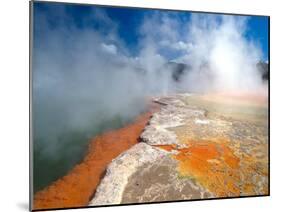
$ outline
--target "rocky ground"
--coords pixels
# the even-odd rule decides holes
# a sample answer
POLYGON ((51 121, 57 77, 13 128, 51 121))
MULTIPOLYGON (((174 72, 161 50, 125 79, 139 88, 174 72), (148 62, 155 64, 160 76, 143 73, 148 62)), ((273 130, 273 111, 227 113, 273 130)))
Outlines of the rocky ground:
MULTIPOLYGON (((106 173, 98 187, 89 205, 101 205, 146 202, 168 201, 220 197, 233 197, 253 195, 268 195, 268 141, 267 110, 266 106, 256 106, 252 108, 248 105, 239 109, 234 115, 233 111, 221 112, 205 107, 206 103, 198 104, 191 104, 194 97, 187 94, 176 95, 163 97, 154 100, 163 107, 153 115, 140 137, 140 142, 114 159, 107 168, 106 173), (251 111, 246 115, 241 113, 239 117, 235 114, 244 110, 251 111), (258 112, 252 114, 253 110, 258 112)), ((224 107, 231 107, 231 104, 224 107)))
POLYGON ((108 164, 115 158, 138 143, 138 139, 143 130, 153 113, 158 110, 158 105, 154 104, 149 107, 149 111, 139 115, 136 119, 124 127, 114 130, 108 131, 100 135, 93 138, 90 142, 87 154, 81 163, 76 165, 69 173, 56 181, 44 189, 35 194, 33 202, 33 209, 47 209, 58 208, 81 207, 86 206, 92 198, 93 194, 98 186, 108 164))

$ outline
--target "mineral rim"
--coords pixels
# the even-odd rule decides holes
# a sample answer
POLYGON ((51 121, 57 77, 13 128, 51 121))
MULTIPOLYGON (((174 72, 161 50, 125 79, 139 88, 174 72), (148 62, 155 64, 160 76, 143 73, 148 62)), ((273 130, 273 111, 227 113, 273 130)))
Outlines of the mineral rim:
POLYGON ((155 99, 156 102, 162 105, 161 109, 153 115, 140 137, 140 142, 121 154, 108 165, 106 173, 98 187, 89 205, 104 205, 149 202, 184 200, 223 197, 233 197, 259 195, 268 195, 268 110, 266 101, 256 101, 250 98, 226 98, 222 95, 217 98, 201 95, 178 94, 155 99))
POLYGON ((39 210, 40 209, 65 208, 70 207, 80 207, 87 206, 100 181, 104 174, 107 165, 116 157, 133 146, 138 143, 139 136, 149 120, 152 113, 158 110, 159 106, 156 104, 151 104, 149 107, 149 111, 139 115, 133 122, 122 128, 104 133, 92 139, 89 146, 87 154, 82 162, 74 167, 68 174, 54 182, 49 186, 35 194, 33 204, 33 209, 39 210))

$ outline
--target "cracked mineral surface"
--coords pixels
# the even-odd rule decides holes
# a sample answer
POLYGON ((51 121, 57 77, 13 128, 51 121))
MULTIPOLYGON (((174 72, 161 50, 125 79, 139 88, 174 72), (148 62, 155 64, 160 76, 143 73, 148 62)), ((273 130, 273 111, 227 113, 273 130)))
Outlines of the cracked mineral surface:
POLYGON ((212 95, 200 95, 179 94, 154 99, 162 106, 159 112, 155 112, 139 138, 141 142, 137 144, 114 159, 106 170, 106 174, 99 185, 90 205, 100 205, 130 203, 166 201, 220 197, 233 197, 253 195, 268 195, 268 131, 267 102, 258 98, 241 98, 236 96, 212 95))

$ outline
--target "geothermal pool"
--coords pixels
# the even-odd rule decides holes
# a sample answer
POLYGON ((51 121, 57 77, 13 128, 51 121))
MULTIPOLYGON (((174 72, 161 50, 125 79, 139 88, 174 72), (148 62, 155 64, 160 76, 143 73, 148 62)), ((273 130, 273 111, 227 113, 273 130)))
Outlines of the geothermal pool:
MULTIPOLYGON (((181 125, 167 129, 176 135, 179 146, 183 144, 184 148, 179 148, 175 145, 165 144, 151 146, 178 153, 165 159, 174 161, 168 166, 174 166, 167 168, 173 171, 166 176, 175 176, 176 181, 182 181, 184 186, 191 179, 197 182, 198 186, 214 197, 253 195, 262 195, 268 193, 268 105, 266 96, 213 94, 205 95, 190 95, 180 94, 166 98, 181 104, 171 105, 172 110, 167 109, 170 105, 161 104, 155 107, 150 106, 150 111, 126 120, 119 118, 112 119, 95 129, 89 137, 82 134, 76 137, 68 137, 72 142, 64 144, 74 145, 76 151, 61 151, 60 160, 48 161, 40 160, 40 156, 34 160, 37 164, 35 171, 37 175, 37 191, 41 190, 35 196, 34 208, 77 207, 87 205, 95 194, 95 190, 103 178, 107 165, 115 158, 123 152, 132 147, 137 143, 142 132, 152 116, 159 110, 165 109, 163 115, 168 117, 172 115, 172 120, 186 110, 205 111, 204 115, 196 118, 187 116, 181 125)), ((140 168, 133 176, 137 176, 137 179, 130 178, 126 187, 126 192, 136 194, 135 181, 142 178, 137 175, 145 173, 140 168)), ((136 188, 139 190, 138 196, 133 195, 129 198, 123 195, 123 202, 138 202, 143 199, 142 188, 136 188)), ((150 190, 150 181, 140 183, 144 185, 143 191, 150 190)), ((147 179, 154 178, 159 183, 157 176, 150 176, 152 172, 147 172, 147 179)), ((160 201, 167 200, 167 194, 160 192, 164 195, 159 197, 160 201)), ((157 124, 156 129, 165 124, 163 120, 157 124)), ((176 196, 170 195, 170 199, 175 200, 176 196)), ((166 97, 160 97, 160 101, 165 100, 166 97)), ((157 167, 159 164, 151 164, 157 167)))
MULTIPOLYGON (((97 118, 98 119, 93 118, 91 125, 86 127, 88 128, 82 130, 80 129, 70 129, 60 130, 59 137, 54 140, 53 141, 54 137, 46 135, 42 137, 35 138, 34 143, 34 153, 33 166, 34 178, 33 176, 34 184, 34 194, 38 191, 43 189, 61 177, 67 174, 76 164, 80 163, 88 151, 88 147, 89 143, 92 138, 105 132, 111 130, 120 128, 132 122, 138 114, 137 114, 129 118, 117 115, 104 120, 97 118)), ((94 117, 99 115, 100 114, 92 114, 94 117)), ((35 132, 36 135, 36 129, 35 132)))

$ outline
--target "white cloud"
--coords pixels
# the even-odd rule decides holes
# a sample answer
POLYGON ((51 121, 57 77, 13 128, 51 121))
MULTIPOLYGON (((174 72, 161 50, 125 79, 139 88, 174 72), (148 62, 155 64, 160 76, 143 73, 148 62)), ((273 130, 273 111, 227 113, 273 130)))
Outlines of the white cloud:
POLYGON ((173 48, 177 50, 180 50, 188 52, 191 51, 193 46, 192 43, 188 43, 181 41, 177 41, 179 42, 174 43, 173 48))
POLYGON ((117 54, 117 47, 113 44, 108 44, 102 43, 101 46, 103 50, 104 51, 111 54, 117 54))

